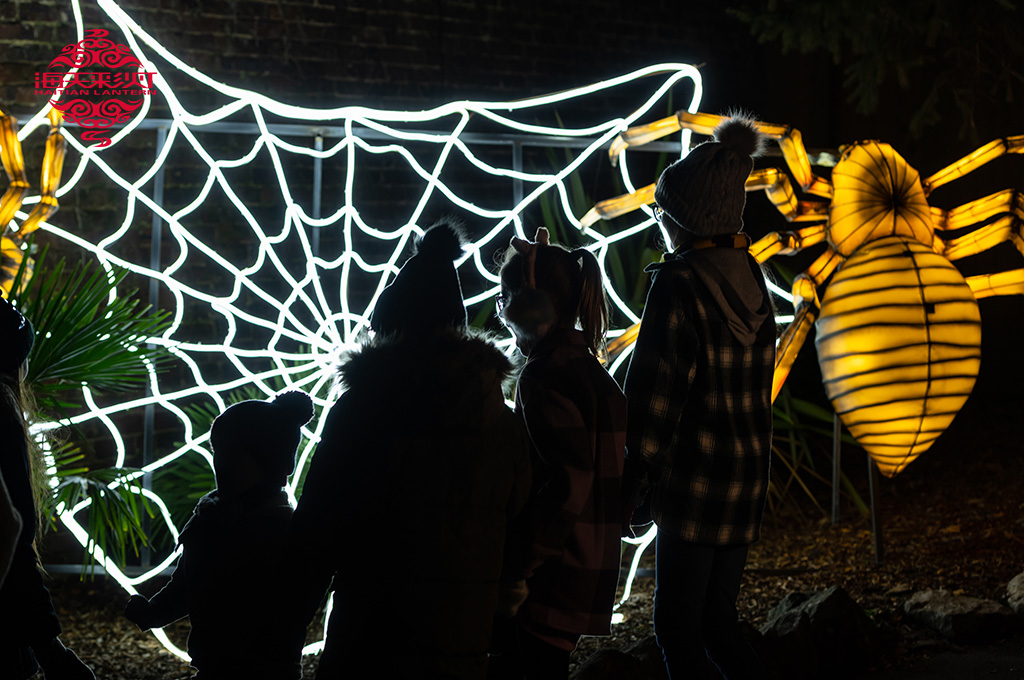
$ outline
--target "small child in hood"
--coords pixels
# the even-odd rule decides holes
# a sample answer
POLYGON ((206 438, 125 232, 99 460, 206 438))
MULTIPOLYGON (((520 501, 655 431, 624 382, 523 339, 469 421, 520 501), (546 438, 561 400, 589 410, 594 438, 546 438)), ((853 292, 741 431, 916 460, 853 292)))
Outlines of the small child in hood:
POLYGON ((290 390, 268 401, 245 401, 232 405, 214 420, 210 436, 218 488, 201 498, 178 540, 184 549, 170 582, 150 599, 133 594, 124 615, 144 630, 165 626, 187 615, 192 626, 187 647, 198 679, 207 680, 229 678, 300 679, 300 659, 294 656, 288 643, 258 621, 276 617, 281 606, 284 585, 267 577, 278 572, 273 561, 279 557, 293 511, 283 485, 294 470, 296 450, 300 442, 300 428, 314 416, 311 398, 303 392, 290 390))

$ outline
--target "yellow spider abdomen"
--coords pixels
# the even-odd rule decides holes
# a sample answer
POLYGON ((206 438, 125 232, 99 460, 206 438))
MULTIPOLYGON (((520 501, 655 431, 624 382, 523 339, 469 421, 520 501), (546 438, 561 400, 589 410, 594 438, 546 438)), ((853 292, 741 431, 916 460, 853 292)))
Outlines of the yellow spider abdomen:
POLYGON ((949 261, 913 238, 890 236, 863 246, 844 263, 828 285, 816 326, 818 355, 827 394, 845 426, 874 459, 885 476, 894 476, 924 451, 942 434, 965 402, 974 386, 980 364, 981 323, 977 302, 961 274, 949 261))
POLYGON ((847 257, 853 254, 862 244, 892 235, 909 237, 931 247, 934 237, 934 226, 919 175, 890 145, 875 141, 859 142, 847 148, 832 173, 834 193, 829 215, 828 240, 836 252, 847 257))

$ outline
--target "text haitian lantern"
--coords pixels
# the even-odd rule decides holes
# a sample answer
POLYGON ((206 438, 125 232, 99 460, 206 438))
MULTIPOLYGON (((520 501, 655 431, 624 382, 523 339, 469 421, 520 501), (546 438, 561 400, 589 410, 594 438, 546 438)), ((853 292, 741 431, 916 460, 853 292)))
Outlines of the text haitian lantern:
MULTIPOLYGON (((826 249, 793 283, 795 318, 782 335, 777 351, 773 398, 779 393, 812 324, 816 325, 816 345, 826 391, 840 419, 888 477, 899 473, 943 433, 970 395, 979 370, 981 333, 977 298, 1024 293, 1024 268, 964 278, 951 262, 1009 241, 1024 255, 1021 227, 1024 216, 1024 201, 1016 190, 1004 190, 948 211, 927 204, 931 191, 1006 153, 1024 153, 1024 135, 994 141, 924 180, 890 145, 873 140, 845 146, 829 181, 813 174, 799 131, 787 126, 759 123, 759 130, 779 143, 790 171, 803 192, 829 200, 798 200, 789 176, 777 168, 755 169, 745 184, 748 191, 762 188, 788 221, 816 223, 805 228, 769 234, 752 245, 749 252, 760 262, 825 242, 826 249)), ((647 142, 683 128, 710 135, 723 117, 682 111, 671 118, 627 130, 612 146, 613 158, 629 146, 647 142)), ((623 214, 653 200, 654 185, 598 204, 582 220, 584 224, 623 214)), ((619 353, 635 340, 636 327, 610 345, 609 353, 619 353)))

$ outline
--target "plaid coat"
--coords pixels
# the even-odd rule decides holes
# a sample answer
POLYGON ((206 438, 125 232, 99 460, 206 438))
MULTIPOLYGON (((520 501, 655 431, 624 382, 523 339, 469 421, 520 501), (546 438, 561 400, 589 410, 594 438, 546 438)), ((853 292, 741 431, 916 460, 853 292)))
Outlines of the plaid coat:
MULTIPOLYGON (((770 313, 761 325, 752 344, 745 346, 735 338, 715 301, 685 256, 669 254, 663 263, 652 265, 653 280, 625 383, 629 404, 627 471, 640 470, 641 478, 630 486, 651 485, 651 515, 660 530, 690 542, 712 545, 748 544, 757 541, 768 487, 772 429, 771 391, 775 356, 775 323, 770 313)), ((755 261, 747 258, 767 304, 767 290, 755 261)))
POLYGON ((530 354, 516 386, 516 412, 524 419, 532 445, 533 484, 531 497, 512 530, 510 545, 506 552, 506 577, 528 579, 530 594, 517 616, 528 629, 533 624, 571 634, 608 635, 620 561, 621 485, 625 439, 626 401, 619 387, 588 350, 581 331, 556 329, 539 342, 530 354))

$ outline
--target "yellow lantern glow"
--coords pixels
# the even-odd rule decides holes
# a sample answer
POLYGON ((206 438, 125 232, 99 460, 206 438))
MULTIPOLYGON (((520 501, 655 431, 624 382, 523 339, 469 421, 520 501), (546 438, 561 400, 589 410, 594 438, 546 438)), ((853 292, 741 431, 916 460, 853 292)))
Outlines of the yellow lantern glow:
POLYGON ((8 188, 0 200, 0 278, 0 293, 5 297, 9 295, 12 280, 22 263, 25 256, 22 247, 25 237, 33 232, 59 208, 56 193, 60 183, 66 149, 65 142, 60 130, 61 113, 52 108, 48 114, 50 127, 45 146, 45 152, 41 170, 40 201, 21 224, 16 232, 8 232, 8 226, 21 206, 30 188, 25 171, 25 164, 21 144, 17 136, 17 120, 0 110, 0 157, 9 180, 8 188))
MULTIPOLYGON (((971 393, 980 365, 980 318, 976 298, 1024 293, 1024 268, 964 279, 951 262, 1009 241, 1024 255, 1024 198, 1014 190, 1001 191, 948 211, 927 204, 929 192, 1007 153, 1024 153, 1024 135, 996 140, 925 179, 889 145, 875 140, 845 146, 830 181, 814 175, 797 129, 759 122, 760 131, 778 143, 800 192, 828 200, 801 200, 788 175, 776 168, 755 169, 745 184, 748 191, 761 189, 788 221, 817 223, 797 230, 770 233, 751 246, 750 253, 760 262, 825 242, 826 251, 793 281, 794 321, 785 329, 777 349, 772 399, 778 394, 812 325, 816 323, 818 352, 826 390, 839 417, 888 477, 897 474, 934 442, 946 429, 971 393), (956 230, 970 230, 955 238, 945 234, 956 230)), ((709 135, 723 117, 683 111, 670 118, 626 131, 612 146, 612 155, 683 128, 709 135)), ((599 202, 582 220, 589 223, 623 214, 650 201, 654 184, 630 194, 599 202)), ((608 347, 610 356, 625 350, 637 334, 633 328, 608 347)))
POLYGON ((919 242, 900 236, 891 236, 863 246, 840 267, 829 284, 816 325, 816 343, 825 389, 837 413, 859 443, 873 456, 883 474, 894 476, 928 447, 945 430, 972 391, 980 364, 981 320, 975 298, 962 276, 946 259, 919 242))

